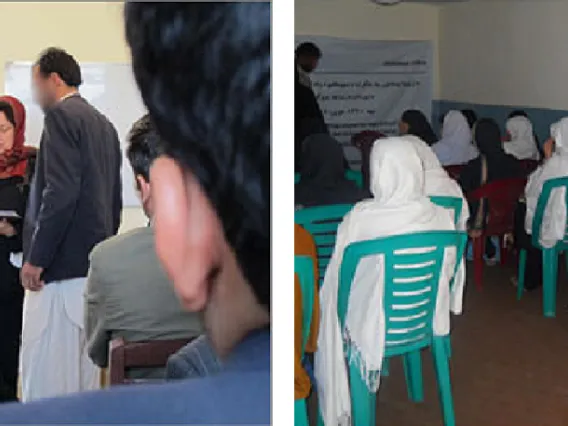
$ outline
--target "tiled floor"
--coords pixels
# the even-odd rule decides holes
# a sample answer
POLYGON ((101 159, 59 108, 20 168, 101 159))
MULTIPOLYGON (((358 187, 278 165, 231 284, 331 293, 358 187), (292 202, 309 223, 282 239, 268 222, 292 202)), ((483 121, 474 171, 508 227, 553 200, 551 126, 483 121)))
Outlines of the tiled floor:
MULTIPOLYGON (((562 267, 558 281, 557 318, 545 319, 542 315, 542 290, 526 294, 520 302, 516 302, 516 290, 510 283, 509 279, 513 272, 499 267, 485 268, 485 288, 479 293, 470 282, 465 299, 464 315, 453 319, 451 374, 457 426, 559 426, 568 425, 568 292, 567 279, 562 267)), ((397 359, 392 363, 390 376, 382 380, 377 406, 377 426, 440 426, 442 422, 432 361, 429 353, 423 352, 425 403, 415 404, 408 400, 401 363, 397 359)))

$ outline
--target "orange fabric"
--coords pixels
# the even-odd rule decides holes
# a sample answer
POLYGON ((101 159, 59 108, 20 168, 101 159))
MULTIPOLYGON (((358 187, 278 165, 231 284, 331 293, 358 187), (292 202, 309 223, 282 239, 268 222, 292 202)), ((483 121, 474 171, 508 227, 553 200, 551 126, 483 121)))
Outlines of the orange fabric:
MULTIPOLYGON (((315 243, 310 233, 300 226, 295 223, 295 255, 310 256, 314 262, 315 291, 314 296, 313 314, 310 329, 310 334, 304 351, 312 353, 316 351, 319 325, 319 294, 317 260, 317 252, 315 243)), ((294 325, 295 334, 294 349, 295 399, 302 399, 308 397, 311 387, 311 383, 308 375, 302 366, 301 360, 302 332, 303 317, 302 312, 302 298, 301 289, 298 277, 295 275, 294 296, 295 294, 294 307, 295 312, 294 317, 295 324, 294 325)))

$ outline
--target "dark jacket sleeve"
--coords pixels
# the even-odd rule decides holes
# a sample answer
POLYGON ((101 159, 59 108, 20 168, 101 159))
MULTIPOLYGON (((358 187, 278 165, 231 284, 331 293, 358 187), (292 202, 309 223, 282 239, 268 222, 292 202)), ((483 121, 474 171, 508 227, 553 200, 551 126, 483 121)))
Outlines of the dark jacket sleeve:
POLYGON ((33 265, 46 269, 51 264, 56 251, 62 240, 72 219, 80 192, 81 178, 81 160, 80 151, 70 125, 61 109, 55 108, 46 114, 44 126, 43 152, 41 160, 44 164, 46 184, 41 197, 41 205, 36 226, 31 242, 27 261, 33 265))

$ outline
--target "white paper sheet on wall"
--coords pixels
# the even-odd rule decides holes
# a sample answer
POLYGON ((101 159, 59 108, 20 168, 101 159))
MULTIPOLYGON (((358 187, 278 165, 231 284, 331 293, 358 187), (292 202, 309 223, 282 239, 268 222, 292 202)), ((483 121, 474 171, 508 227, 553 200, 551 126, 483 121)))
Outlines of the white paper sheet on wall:
POLYGON ((323 55, 317 69, 312 75, 313 89, 332 135, 344 146, 344 150, 351 167, 360 169, 360 152, 350 144, 351 136, 363 130, 377 130, 389 135, 398 134, 398 124, 401 114, 407 109, 419 109, 430 119, 432 108, 432 44, 428 41, 385 41, 353 40, 320 36, 296 35, 296 44, 306 41, 314 42, 322 51, 323 55))
MULTIPOLYGON (((116 128, 120 138, 123 155, 122 176, 124 206, 139 206, 139 201, 136 194, 133 175, 130 165, 124 155, 126 146, 126 137, 134 121, 135 121, 147 112, 141 100, 139 92, 135 83, 130 64, 108 63, 81 63, 83 82, 80 88, 81 95, 101 112, 109 118, 116 128)), ((25 107, 27 115, 26 128, 26 144, 38 147, 43 127, 43 112, 33 101, 31 86, 31 62, 11 62, 6 64, 5 71, 5 93, 16 97, 21 100, 25 107)))

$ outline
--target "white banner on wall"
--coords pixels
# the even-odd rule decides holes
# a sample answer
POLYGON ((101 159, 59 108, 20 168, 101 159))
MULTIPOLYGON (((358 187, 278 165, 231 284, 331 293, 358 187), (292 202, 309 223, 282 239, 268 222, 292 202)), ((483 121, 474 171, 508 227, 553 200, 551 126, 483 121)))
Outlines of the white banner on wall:
POLYGON ((398 134, 398 124, 401 114, 408 109, 420 109, 427 117, 431 117, 432 101, 432 44, 428 41, 373 41, 351 40, 318 36, 296 36, 297 44, 306 41, 314 42, 323 52, 318 69, 312 75, 313 89, 332 135, 342 143, 351 167, 358 169, 360 165, 359 151, 350 145, 351 136, 364 130, 375 130, 391 135, 398 134))

